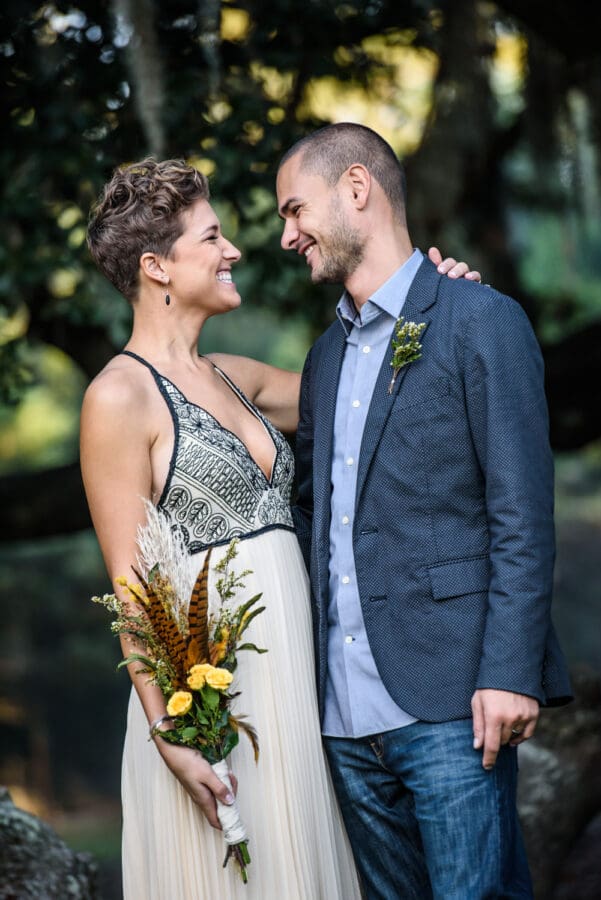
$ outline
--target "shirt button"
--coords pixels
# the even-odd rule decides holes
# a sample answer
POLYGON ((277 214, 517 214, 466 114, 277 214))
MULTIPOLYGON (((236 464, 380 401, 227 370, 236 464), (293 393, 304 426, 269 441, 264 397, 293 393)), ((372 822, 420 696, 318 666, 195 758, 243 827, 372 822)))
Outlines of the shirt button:
POLYGON ((348 466, 352 466, 354 462, 354 461, 353 457, 348 457, 346 461, 346 463, 348 466))
POLYGON ((342 517, 342 524, 345 525, 349 524, 350 519, 349 518, 349 517, 345 515, 345 516, 342 517))
POLYGON ((371 349, 370 346, 366 345, 362 348, 362 352, 365 354, 367 354, 369 353, 371 349))
POLYGON ((341 580, 343 584, 347 585, 350 581, 350 577, 348 576, 343 576, 341 580))
POLYGON ((361 405, 359 400, 354 400, 352 404, 353 407, 356 408, 360 407, 360 405, 361 405))
POLYGON ((351 635, 347 635, 344 639, 346 644, 351 644, 354 640, 354 639, 351 635))

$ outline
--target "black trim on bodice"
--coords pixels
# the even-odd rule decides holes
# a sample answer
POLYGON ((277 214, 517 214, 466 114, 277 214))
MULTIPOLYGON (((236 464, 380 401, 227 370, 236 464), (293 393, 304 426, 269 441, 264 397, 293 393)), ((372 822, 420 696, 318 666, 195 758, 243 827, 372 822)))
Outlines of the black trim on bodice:
POLYGON ((174 444, 167 477, 157 508, 164 510, 180 530, 189 552, 193 554, 212 546, 229 543, 233 537, 246 538, 274 528, 294 530, 290 507, 290 500, 294 471, 293 455, 285 438, 218 366, 211 362, 215 370, 246 407, 264 426, 274 445, 274 458, 271 475, 268 479, 242 440, 202 407, 186 398, 178 388, 144 359, 131 351, 123 352, 148 368, 168 406, 174 425, 174 444))

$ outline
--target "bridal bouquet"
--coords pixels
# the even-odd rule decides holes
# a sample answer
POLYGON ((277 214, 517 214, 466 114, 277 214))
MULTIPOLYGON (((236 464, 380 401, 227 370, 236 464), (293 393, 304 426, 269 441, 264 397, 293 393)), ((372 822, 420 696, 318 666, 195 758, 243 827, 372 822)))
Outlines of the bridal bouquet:
MULTIPOLYGON (((215 585, 219 603, 210 606, 208 585, 210 549, 206 555, 202 570, 194 577, 191 559, 176 532, 171 529, 168 520, 152 506, 147 505, 148 520, 138 533, 139 569, 133 569, 140 584, 133 584, 123 577, 115 580, 127 590, 128 602, 113 594, 92 598, 116 616, 111 626, 113 633, 127 635, 131 641, 144 646, 144 652, 133 652, 120 663, 119 668, 136 662, 160 688, 167 702, 167 712, 173 727, 169 730, 155 732, 164 740, 197 749, 231 790, 226 757, 238 743, 240 730, 250 738, 256 761, 259 753, 256 731, 243 718, 232 713, 232 701, 240 694, 231 690, 238 652, 245 650, 267 651, 241 639, 252 620, 266 608, 257 604, 262 595, 258 594, 237 605, 233 601, 250 569, 237 574, 230 569, 237 554, 237 539, 233 540, 214 570, 219 576, 215 585)), ((226 806, 217 801, 217 811, 228 847, 224 864, 232 857, 239 867, 243 882, 247 882, 246 867, 250 861, 247 832, 240 818, 237 805, 226 806)))

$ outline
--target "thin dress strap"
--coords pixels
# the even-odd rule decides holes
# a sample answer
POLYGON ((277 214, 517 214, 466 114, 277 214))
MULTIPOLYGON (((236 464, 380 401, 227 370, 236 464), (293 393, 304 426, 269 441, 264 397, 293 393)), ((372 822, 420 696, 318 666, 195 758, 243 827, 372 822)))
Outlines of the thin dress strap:
POLYGON ((145 359, 134 352, 129 350, 122 350, 119 355, 126 355, 136 360, 148 368, 152 372, 155 377, 161 377, 157 370, 145 359))
POLYGON ((168 381, 171 386, 185 399, 177 387, 157 371, 147 360, 130 350, 122 350, 119 355, 126 355, 134 359, 143 365, 150 371, 159 390, 168 407, 172 419, 174 430, 174 442, 167 475, 160 498, 156 506, 160 508, 163 503, 174 472, 180 440, 180 427, 179 418, 172 398, 170 395, 165 382, 168 381))

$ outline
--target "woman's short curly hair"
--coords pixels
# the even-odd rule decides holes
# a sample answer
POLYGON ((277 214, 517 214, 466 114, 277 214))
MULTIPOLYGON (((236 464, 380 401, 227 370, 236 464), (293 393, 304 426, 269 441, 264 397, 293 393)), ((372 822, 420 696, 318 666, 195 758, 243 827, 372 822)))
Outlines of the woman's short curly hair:
POLYGON ((185 229, 182 215, 197 199, 209 200, 209 189, 206 177, 197 170, 183 161, 174 159, 161 161, 148 158, 116 169, 91 212, 87 233, 87 243, 93 258, 99 269, 118 290, 131 302, 137 298, 139 286, 139 259, 144 252, 152 252, 168 257, 175 242, 185 229))

